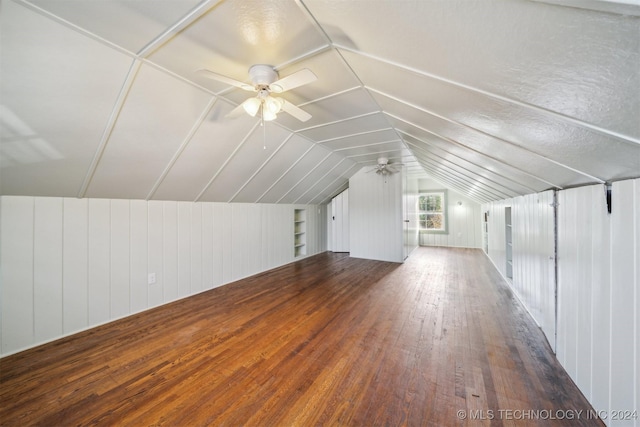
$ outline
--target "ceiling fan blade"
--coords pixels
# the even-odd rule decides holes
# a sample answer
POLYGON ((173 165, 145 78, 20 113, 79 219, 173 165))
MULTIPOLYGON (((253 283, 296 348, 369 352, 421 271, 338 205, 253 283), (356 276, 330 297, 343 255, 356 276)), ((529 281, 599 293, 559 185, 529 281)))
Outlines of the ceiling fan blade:
POLYGON ((305 122, 309 120, 312 116, 308 113, 295 105, 283 99, 282 100, 282 110, 288 113, 299 120, 305 122))
POLYGON ((200 69, 195 71, 202 76, 208 78, 233 86, 240 88, 247 91, 257 91, 252 85, 245 83, 239 81, 223 75, 219 74, 207 69, 200 69))
POLYGON ((269 85, 270 90, 275 93, 279 93, 290 90, 295 88, 312 82, 317 80, 317 76, 313 72, 308 69, 302 69, 288 76, 274 82, 269 85))
POLYGON ((387 165, 386 169, 391 173, 396 173, 400 171, 394 167, 390 165, 387 165))

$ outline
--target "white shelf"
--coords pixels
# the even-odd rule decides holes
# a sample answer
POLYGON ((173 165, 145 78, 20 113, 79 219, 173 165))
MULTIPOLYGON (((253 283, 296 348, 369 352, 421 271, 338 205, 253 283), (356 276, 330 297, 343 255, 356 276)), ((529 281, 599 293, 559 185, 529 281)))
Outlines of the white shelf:
POLYGON ((306 255, 306 209, 294 209, 294 257, 300 257, 306 255))

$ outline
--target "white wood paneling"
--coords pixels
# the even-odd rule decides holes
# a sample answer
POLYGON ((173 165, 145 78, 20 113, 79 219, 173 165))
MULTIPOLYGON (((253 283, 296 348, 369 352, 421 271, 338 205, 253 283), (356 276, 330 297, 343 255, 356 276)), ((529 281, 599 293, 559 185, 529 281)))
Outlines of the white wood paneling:
POLYGON ((178 283, 178 297, 183 297, 189 294, 191 286, 191 218, 192 214, 191 209, 193 204, 189 202, 178 202, 178 222, 177 235, 178 239, 177 244, 177 259, 178 275, 177 279, 178 283))
POLYGON ((494 202, 482 206, 482 212, 489 211, 488 231, 488 237, 489 257, 503 277, 506 277, 506 247, 505 224, 505 208, 512 205, 512 199, 507 199, 494 202))
POLYGON ((100 324, 110 320, 110 212, 110 199, 89 199, 88 231, 88 304, 89 324, 100 324))
POLYGON ((131 313, 130 298, 130 214, 130 205, 128 200, 111 200, 111 207, 110 260, 110 279, 111 297, 110 312, 112 318, 118 318, 131 313))
POLYGON ((210 203, 204 203, 202 206, 202 276, 203 290, 212 289, 214 285, 213 272, 213 254, 214 250, 213 231, 213 205, 210 203))
MULTIPOLYGON (((638 273, 640 246, 637 224, 640 210, 639 179, 612 183, 612 213, 608 214, 604 186, 598 185, 560 191, 558 213, 558 297, 557 358, 598 412, 605 411, 610 415, 619 410, 637 411, 639 407, 638 366, 639 343, 638 336, 638 273)), ((604 423, 613 426, 638 425, 638 421, 618 420, 609 417, 604 423)))
POLYGON ((0 206, 2 210, 0 217, 1 225, 0 233, 2 237, 0 250, 2 270, 2 349, 3 353, 15 351, 26 347, 34 341, 33 270, 34 200, 30 197, 12 197, 2 199, 0 206))
POLYGON ((130 254, 131 258, 130 269, 130 303, 131 311, 135 313, 148 308, 148 293, 147 276, 148 268, 147 264, 148 254, 148 203, 140 200, 132 200, 130 203, 130 254))
POLYGON ((555 348, 556 337, 555 266, 555 244, 554 195, 552 191, 548 191, 482 205, 478 213, 488 211, 488 237, 489 257, 497 268, 513 289, 520 300, 543 331, 551 347, 555 348), (507 280, 506 220, 505 213, 506 208, 511 208, 512 252, 512 278, 507 280))
POLYGON ((543 331, 553 349, 555 345, 555 252, 554 195, 552 190, 545 192, 519 197, 512 199, 513 273, 512 286, 522 301, 543 331))
POLYGON ((225 252, 228 248, 224 247, 231 242, 224 242, 224 232, 225 228, 229 228, 224 220, 223 215, 225 205, 220 203, 213 203, 212 210, 213 208, 213 241, 215 242, 213 250, 213 270, 214 286, 218 286, 226 282, 223 274, 224 256, 225 252))
POLYGON ((178 261, 179 257, 178 252, 178 202, 172 201, 165 201, 163 204, 163 233, 162 237, 163 241, 162 245, 163 251, 162 278, 162 282, 164 289, 164 299, 166 302, 175 300, 179 297, 178 286, 178 261))
POLYGON ((361 258, 395 262, 404 262, 404 244, 402 208, 402 175, 398 173, 384 177, 366 172, 371 168, 363 168, 352 177, 349 182, 349 244, 351 256, 361 258))
POLYGON ((164 264, 163 253, 163 206, 162 202, 154 201, 149 201, 147 210, 148 218, 148 235, 147 272, 156 274, 156 283, 150 285, 147 278, 148 294, 148 306, 152 307, 160 305, 165 302, 164 295, 164 281, 163 268, 164 264))
POLYGON ((326 229, 317 205, 265 205, 94 199, 48 198, 13 196, 1 196, 0 201, 0 262, 2 266, 1 337, 2 355, 7 355, 85 329, 150 308, 293 261, 293 213, 295 208, 307 209, 308 256, 325 250, 318 238, 326 229), (155 273, 156 284, 148 284, 148 273, 155 273))
POLYGON ((36 341, 49 340, 62 334, 63 328, 62 258, 61 248, 63 235, 62 224, 63 200, 58 198, 40 198, 35 200, 34 211, 34 240, 33 244, 34 252, 33 288, 34 296, 34 332, 36 341))
POLYGON ((198 293, 203 290, 202 275, 202 250, 203 232, 202 225, 203 221, 202 216, 202 203, 195 203, 192 205, 191 218, 190 241, 190 254, 191 254, 189 270, 191 271, 191 279, 190 294, 198 293))
MULTIPOLYGON (((638 309, 635 296, 640 289, 638 285, 639 278, 634 274, 640 259, 640 243, 636 238, 637 234, 634 229, 635 219, 640 211, 640 200, 635 197, 635 186, 640 185, 640 180, 615 182, 612 189, 611 238, 611 307, 615 308, 611 312, 611 397, 611 410, 619 408, 638 410, 638 394, 640 390, 635 390, 635 378, 634 371, 639 355, 638 343, 636 339, 635 328, 638 309)), ((612 422, 611 425, 624 425, 624 422, 612 422)))
POLYGON ((62 263, 63 279, 63 335, 86 328, 89 323, 88 316, 88 289, 87 285, 88 269, 88 199, 64 198, 63 203, 63 220, 62 224, 63 230, 62 263))

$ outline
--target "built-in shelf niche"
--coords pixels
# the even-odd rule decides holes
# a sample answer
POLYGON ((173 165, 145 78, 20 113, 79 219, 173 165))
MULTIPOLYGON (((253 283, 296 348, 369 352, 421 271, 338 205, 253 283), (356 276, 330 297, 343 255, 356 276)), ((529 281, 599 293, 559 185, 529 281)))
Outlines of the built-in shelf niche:
POLYGON ((306 243, 306 209, 294 209, 294 256, 297 257, 304 256, 307 254, 306 243))

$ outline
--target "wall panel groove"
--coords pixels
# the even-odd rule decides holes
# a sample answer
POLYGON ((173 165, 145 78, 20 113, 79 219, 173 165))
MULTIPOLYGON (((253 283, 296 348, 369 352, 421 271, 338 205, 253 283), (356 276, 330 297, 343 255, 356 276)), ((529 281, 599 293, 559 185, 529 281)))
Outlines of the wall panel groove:
MULTIPOLYGON (((558 192, 557 254, 557 336, 556 355, 561 364, 593 406, 596 411, 604 411, 608 418, 603 421, 609 426, 639 426, 639 419, 612 419, 616 411, 629 411, 640 415, 640 330, 638 310, 639 306, 640 280, 640 179, 614 182, 612 188, 612 213, 608 214, 604 186, 598 185, 573 188, 558 192)), ((536 316, 539 311, 536 307, 533 286, 543 295, 545 274, 542 263, 536 264, 536 259, 541 259, 539 250, 546 246, 535 242, 540 236, 535 227, 539 227, 551 217, 541 211, 527 211, 533 204, 534 198, 545 198, 546 192, 482 205, 490 212, 489 235, 489 256, 504 276, 504 206, 514 206, 514 227, 528 226, 514 235, 514 275, 512 286, 552 343, 552 332, 536 316), (523 281, 530 281, 528 290, 522 292, 523 281)), ((551 312, 553 300, 541 298, 543 312, 551 312)), ((548 200, 544 199, 539 208, 545 210, 548 200)), ((546 231, 550 226, 541 226, 546 231)))
MULTIPOLYGON (((6 355, 224 284, 294 261, 293 244, 293 211, 299 205, 234 204, 220 203, 1 196, 0 201, 0 219, 1 307, 0 326, 1 354, 6 355), (156 283, 148 284, 149 273, 155 273, 156 283)), ((318 205, 304 205, 307 210, 308 256, 326 250, 316 236, 326 233, 326 223, 315 214, 318 205)))

